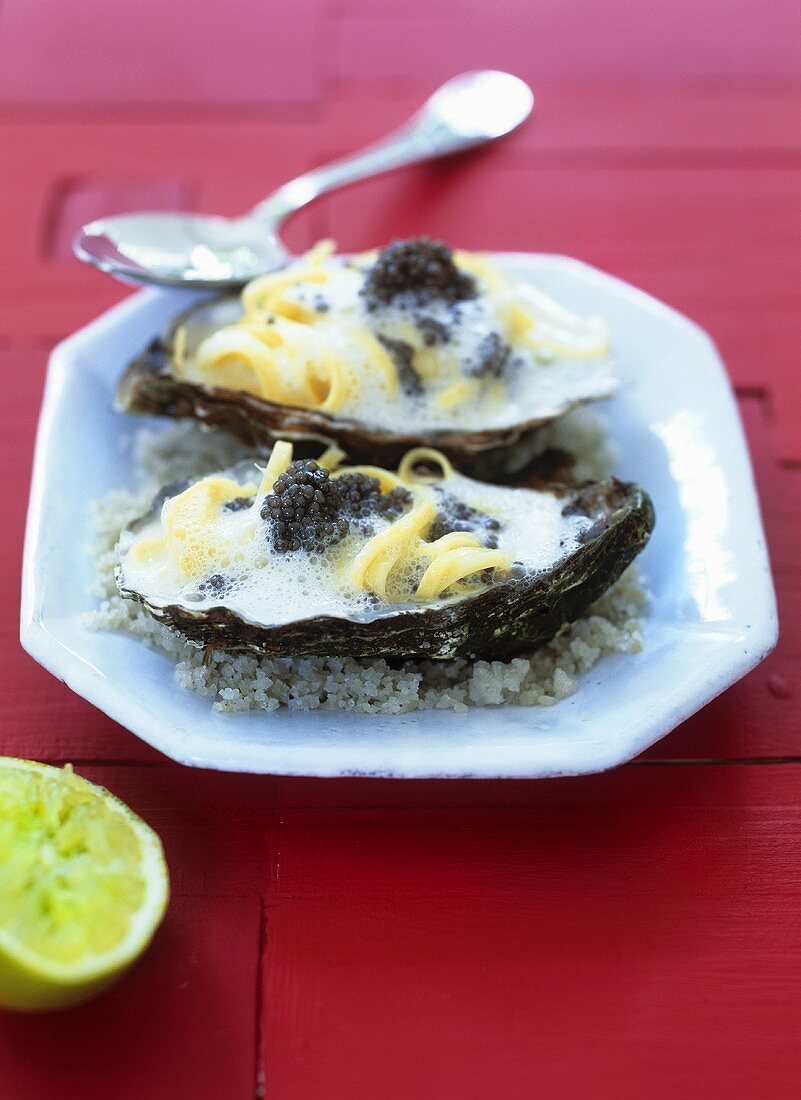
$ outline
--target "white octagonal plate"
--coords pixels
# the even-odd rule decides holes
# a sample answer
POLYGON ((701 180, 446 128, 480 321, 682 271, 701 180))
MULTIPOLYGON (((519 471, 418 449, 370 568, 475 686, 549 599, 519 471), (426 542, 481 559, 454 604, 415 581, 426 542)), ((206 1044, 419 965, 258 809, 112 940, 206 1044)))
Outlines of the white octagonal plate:
POLYGON ((618 475, 641 482, 654 499, 658 525, 641 561, 653 597, 642 654, 607 657, 585 676, 579 693, 549 708, 474 708, 466 716, 436 710, 384 717, 327 710, 214 715, 208 701, 175 685, 170 661, 125 635, 90 632, 81 625, 81 614, 90 607, 89 502, 110 489, 131 484, 126 442, 132 422, 111 408, 115 385, 125 363, 188 299, 179 292, 155 290, 140 292, 58 346, 51 356, 38 436, 25 547, 21 643, 35 659, 100 709, 173 759, 191 765, 246 772, 324 776, 461 777, 541 777, 599 771, 632 758, 741 677, 770 651, 778 637, 775 601, 751 470, 734 399, 714 344, 695 324, 629 285, 575 261, 553 256, 514 254, 497 257, 508 270, 528 278, 577 312, 604 315, 611 325, 623 386, 607 405, 610 433, 620 448, 618 475))

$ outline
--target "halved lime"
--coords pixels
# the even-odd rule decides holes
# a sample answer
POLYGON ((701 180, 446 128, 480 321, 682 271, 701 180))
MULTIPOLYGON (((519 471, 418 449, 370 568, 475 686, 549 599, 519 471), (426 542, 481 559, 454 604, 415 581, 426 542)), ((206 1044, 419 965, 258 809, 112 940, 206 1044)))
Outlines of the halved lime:
POLYGON ((114 981, 145 950, 164 914, 169 893, 168 872, 161 843, 155 832, 110 792, 74 774, 69 764, 62 769, 29 761, 0 757, 0 1006, 22 1010, 54 1009, 88 999, 114 981))

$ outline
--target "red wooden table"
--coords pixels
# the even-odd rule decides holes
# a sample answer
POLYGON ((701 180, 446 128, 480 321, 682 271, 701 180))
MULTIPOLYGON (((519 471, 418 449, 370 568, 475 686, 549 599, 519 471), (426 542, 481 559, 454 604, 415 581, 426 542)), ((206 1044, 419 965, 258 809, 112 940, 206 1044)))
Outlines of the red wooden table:
POLYGON ((801 373, 798 360, 801 287, 801 16, 797 0, 541 1, 423 0, 234 0, 207 2, 1 0, 0 7, 0 358, 3 386, 0 456, 6 513, 0 532, 0 752, 74 765, 127 799, 163 836, 174 882, 170 912, 149 953, 124 982, 95 1004, 49 1018, 0 1017, 0 1100, 319 1098, 650 1097, 797 1097, 801 1072, 801 724, 797 681, 801 651, 801 373), (348 250, 423 231, 473 248, 530 248, 576 255, 636 283, 697 319, 715 335, 730 368, 754 456, 779 596, 783 634, 777 651, 751 675, 636 762, 603 776, 548 782, 318 781, 227 776, 179 769, 35 667, 16 642, 20 552, 34 427, 47 354, 53 343, 122 297, 124 289, 70 260, 74 227, 91 215, 147 205, 237 213, 297 171, 370 139, 401 120, 440 79, 464 67, 508 67, 533 82, 539 99, 536 121, 503 146, 461 162, 408 171, 324 201, 290 227, 296 248, 329 234, 348 250))

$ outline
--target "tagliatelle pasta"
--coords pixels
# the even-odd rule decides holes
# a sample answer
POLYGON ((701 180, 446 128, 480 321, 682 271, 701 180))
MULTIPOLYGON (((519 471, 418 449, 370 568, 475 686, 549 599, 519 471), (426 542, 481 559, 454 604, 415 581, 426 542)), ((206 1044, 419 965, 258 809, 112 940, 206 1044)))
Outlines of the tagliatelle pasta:
POLYGON ((348 580, 355 588, 372 593, 384 599, 388 598, 387 585, 390 572, 404 559, 416 553, 418 543, 429 527, 435 515, 434 502, 427 496, 423 496, 415 505, 409 513, 391 524, 389 528, 374 536, 360 551, 348 572, 348 580))
MULTIPOLYGON (((339 347, 340 354, 313 328, 321 313, 286 296, 289 288, 323 286, 330 276, 320 266, 334 248, 329 242, 323 242, 308 254, 299 269, 267 275, 252 281, 243 291, 241 298, 243 313, 239 320, 210 334, 196 349, 193 367, 208 383, 216 387, 251 393, 269 402, 329 412, 338 412, 350 398, 356 398, 359 388, 357 373, 347 361, 348 346, 339 347)), ((361 358, 382 377, 388 396, 392 396, 397 387, 397 379, 389 356, 369 332, 355 331, 350 334, 352 343, 361 353, 361 358)), ((174 344, 174 363, 177 374, 182 375, 186 361, 184 330, 174 344)))
POLYGON ((265 495, 272 490, 275 480, 286 471, 292 460, 293 450, 292 444, 285 441, 277 441, 272 450, 267 466, 264 470, 262 479, 259 489, 260 495, 265 495))

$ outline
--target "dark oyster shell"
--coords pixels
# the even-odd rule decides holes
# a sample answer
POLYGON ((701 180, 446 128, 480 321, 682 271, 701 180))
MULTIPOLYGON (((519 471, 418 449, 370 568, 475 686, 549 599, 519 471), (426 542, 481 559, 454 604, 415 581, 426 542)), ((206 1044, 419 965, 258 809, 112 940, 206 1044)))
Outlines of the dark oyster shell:
MULTIPOLYGON (((390 430, 372 426, 365 422, 316 411, 275 404, 245 393, 220 388, 211 390, 175 377, 171 370, 174 333, 180 325, 195 324, 202 328, 204 315, 215 309, 235 315, 237 298, 229 296, 201 302, 183 313, 128 366, 117 388, 116 407, 125 412, 177 417, 194 417, 207 426, 223 429, 252 447, 269 448, 278 437, 313 445, 295 453, 317 454, 326 446, 336 442, 354 462, 368 462, 393 469, 410 448, 427 445, 444 452, 463 473, 487 480, 498 480, 523 469, 540 450, 539 429, 556 417, 533 418, 511 426, 481 430, 390 430)), ((585 402, 566 399, 559 416, 585 402)))

